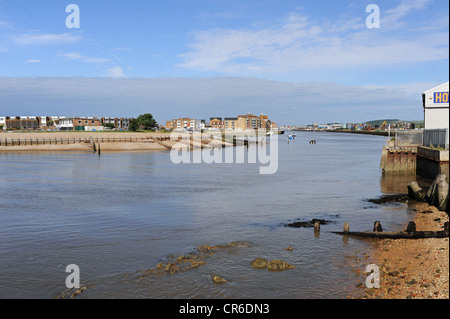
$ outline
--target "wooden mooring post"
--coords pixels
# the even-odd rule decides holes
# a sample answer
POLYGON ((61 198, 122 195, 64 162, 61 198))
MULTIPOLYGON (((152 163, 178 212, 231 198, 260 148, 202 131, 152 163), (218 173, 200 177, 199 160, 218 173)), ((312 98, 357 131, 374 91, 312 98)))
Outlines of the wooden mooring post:
POLYGON ((317 220, 314 224, 314 230, 317 232, 321 231, 320 230, 320 222, 318 221, 317 220))
POLYGON ((375 221, 374 223, 373 232, 381 232, 383 231, 380 221, 375 221))

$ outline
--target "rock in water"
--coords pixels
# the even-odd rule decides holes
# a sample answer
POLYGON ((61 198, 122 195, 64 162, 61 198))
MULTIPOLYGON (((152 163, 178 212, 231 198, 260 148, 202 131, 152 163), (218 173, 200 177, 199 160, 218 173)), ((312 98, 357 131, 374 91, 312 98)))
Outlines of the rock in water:
POLYGON ((407 202, 409 198, 410 197, 406 194, 395 194, 391 195, 384 195, 378 198, 374 199, 368 199, 367 201, 372 203, 379 204, 384 204, 390 202, 407 202))
POLYGON ((290 269, 295 269, 296 267, 282 260, 272 260, 267 263, 267 269, 270 271, 282 271, 290 269))
POLYGON ((211 277, 214 283, 216 284, 220 284, 227 283, 227 281, 223 278, 219 276, 213 275, 211 277))
POLYGON ((315 227, 316 224, 321 225, 325 225, 331 223, 331 221, 320 219, 313 219, 310 221, 301 222, 301 221, 285 224, 286 227, 292 227, 297 228, 304 227, 306 228, 315 227))
POLYGON ((251 262, 251 264, 252 268, 257 269, 265 269, 267 266, 268 260, 264 258, 259 257, 257 258, 251 262))
POLYGON ((422 190, 422 189, 418 184, 416 181, 412 181, 407 185, 408 191, 408 196, 413 199, 419 201, 424 201, 425 197, 425 195, 422 190))

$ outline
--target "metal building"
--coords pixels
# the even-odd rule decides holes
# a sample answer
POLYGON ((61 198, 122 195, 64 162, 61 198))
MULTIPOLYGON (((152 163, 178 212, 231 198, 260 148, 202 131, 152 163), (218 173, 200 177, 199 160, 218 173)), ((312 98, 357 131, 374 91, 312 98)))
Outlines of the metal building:
POLYGON ((449 129, 449 82, 445 83, 440 85, 423 92, 422 97, 423 101, 424 115, 424 121, 425 129, 449 129))

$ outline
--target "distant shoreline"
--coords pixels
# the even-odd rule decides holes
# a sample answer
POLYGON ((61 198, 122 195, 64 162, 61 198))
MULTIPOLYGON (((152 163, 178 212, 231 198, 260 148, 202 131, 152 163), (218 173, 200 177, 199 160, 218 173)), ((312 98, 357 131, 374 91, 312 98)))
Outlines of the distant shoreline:
POLYGON ((385 136, 389 136, 389 132, 387 131, 370 131, 360 130, 362 131, 354 130, 308 130, 295 130, 293 131, 300 132, 323 132, 340 133, 359 134, 372 135, 385 136))

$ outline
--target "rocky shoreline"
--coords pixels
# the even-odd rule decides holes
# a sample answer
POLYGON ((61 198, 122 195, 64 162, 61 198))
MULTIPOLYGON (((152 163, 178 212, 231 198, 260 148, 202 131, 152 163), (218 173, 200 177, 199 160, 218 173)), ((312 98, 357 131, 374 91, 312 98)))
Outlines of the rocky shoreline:
MULTIPOLYGON (((385 239, 375 242, 374 247, 370 253, 371 261, 379 267, 380 273, 379 288, 365 288, 365 294, 363 298, 372 299, 449 299, 449 237, 445 238, 405 239, 385 239)), ((437 207, 432 204, 438 203, 430 192, 418 194, 417 183, 411 182, 415 192, 410 192, 409 197, 414 200, 422 199, 415 206, 416 213, 414 217, 414 221, 417 231, 442 231, 449 222, 448 205, 446 201, 444 206, 437 207)), ((438 176, 430 189, 438 189, 437 184, 441 182, 439 186, 441 192, 445 187, 442 176, 438 176)), ((448 198, 448 183, 447 185, 447 200, 448 198)))
MULTIPOLYGON (((366 288, 366 298, 373 299, 449 299, 449 237, 445 238, 409 239, 385 239, 377 242, 371 254, 373 261, 380 269, 380 288, 366 288)), ((435 231, 442 230, 445 222, 449 220, 448 214, 424 203, 420 203, 416 207, 417 212, 414 219, 418 231, 423 230, 431 230, 435 231)))

